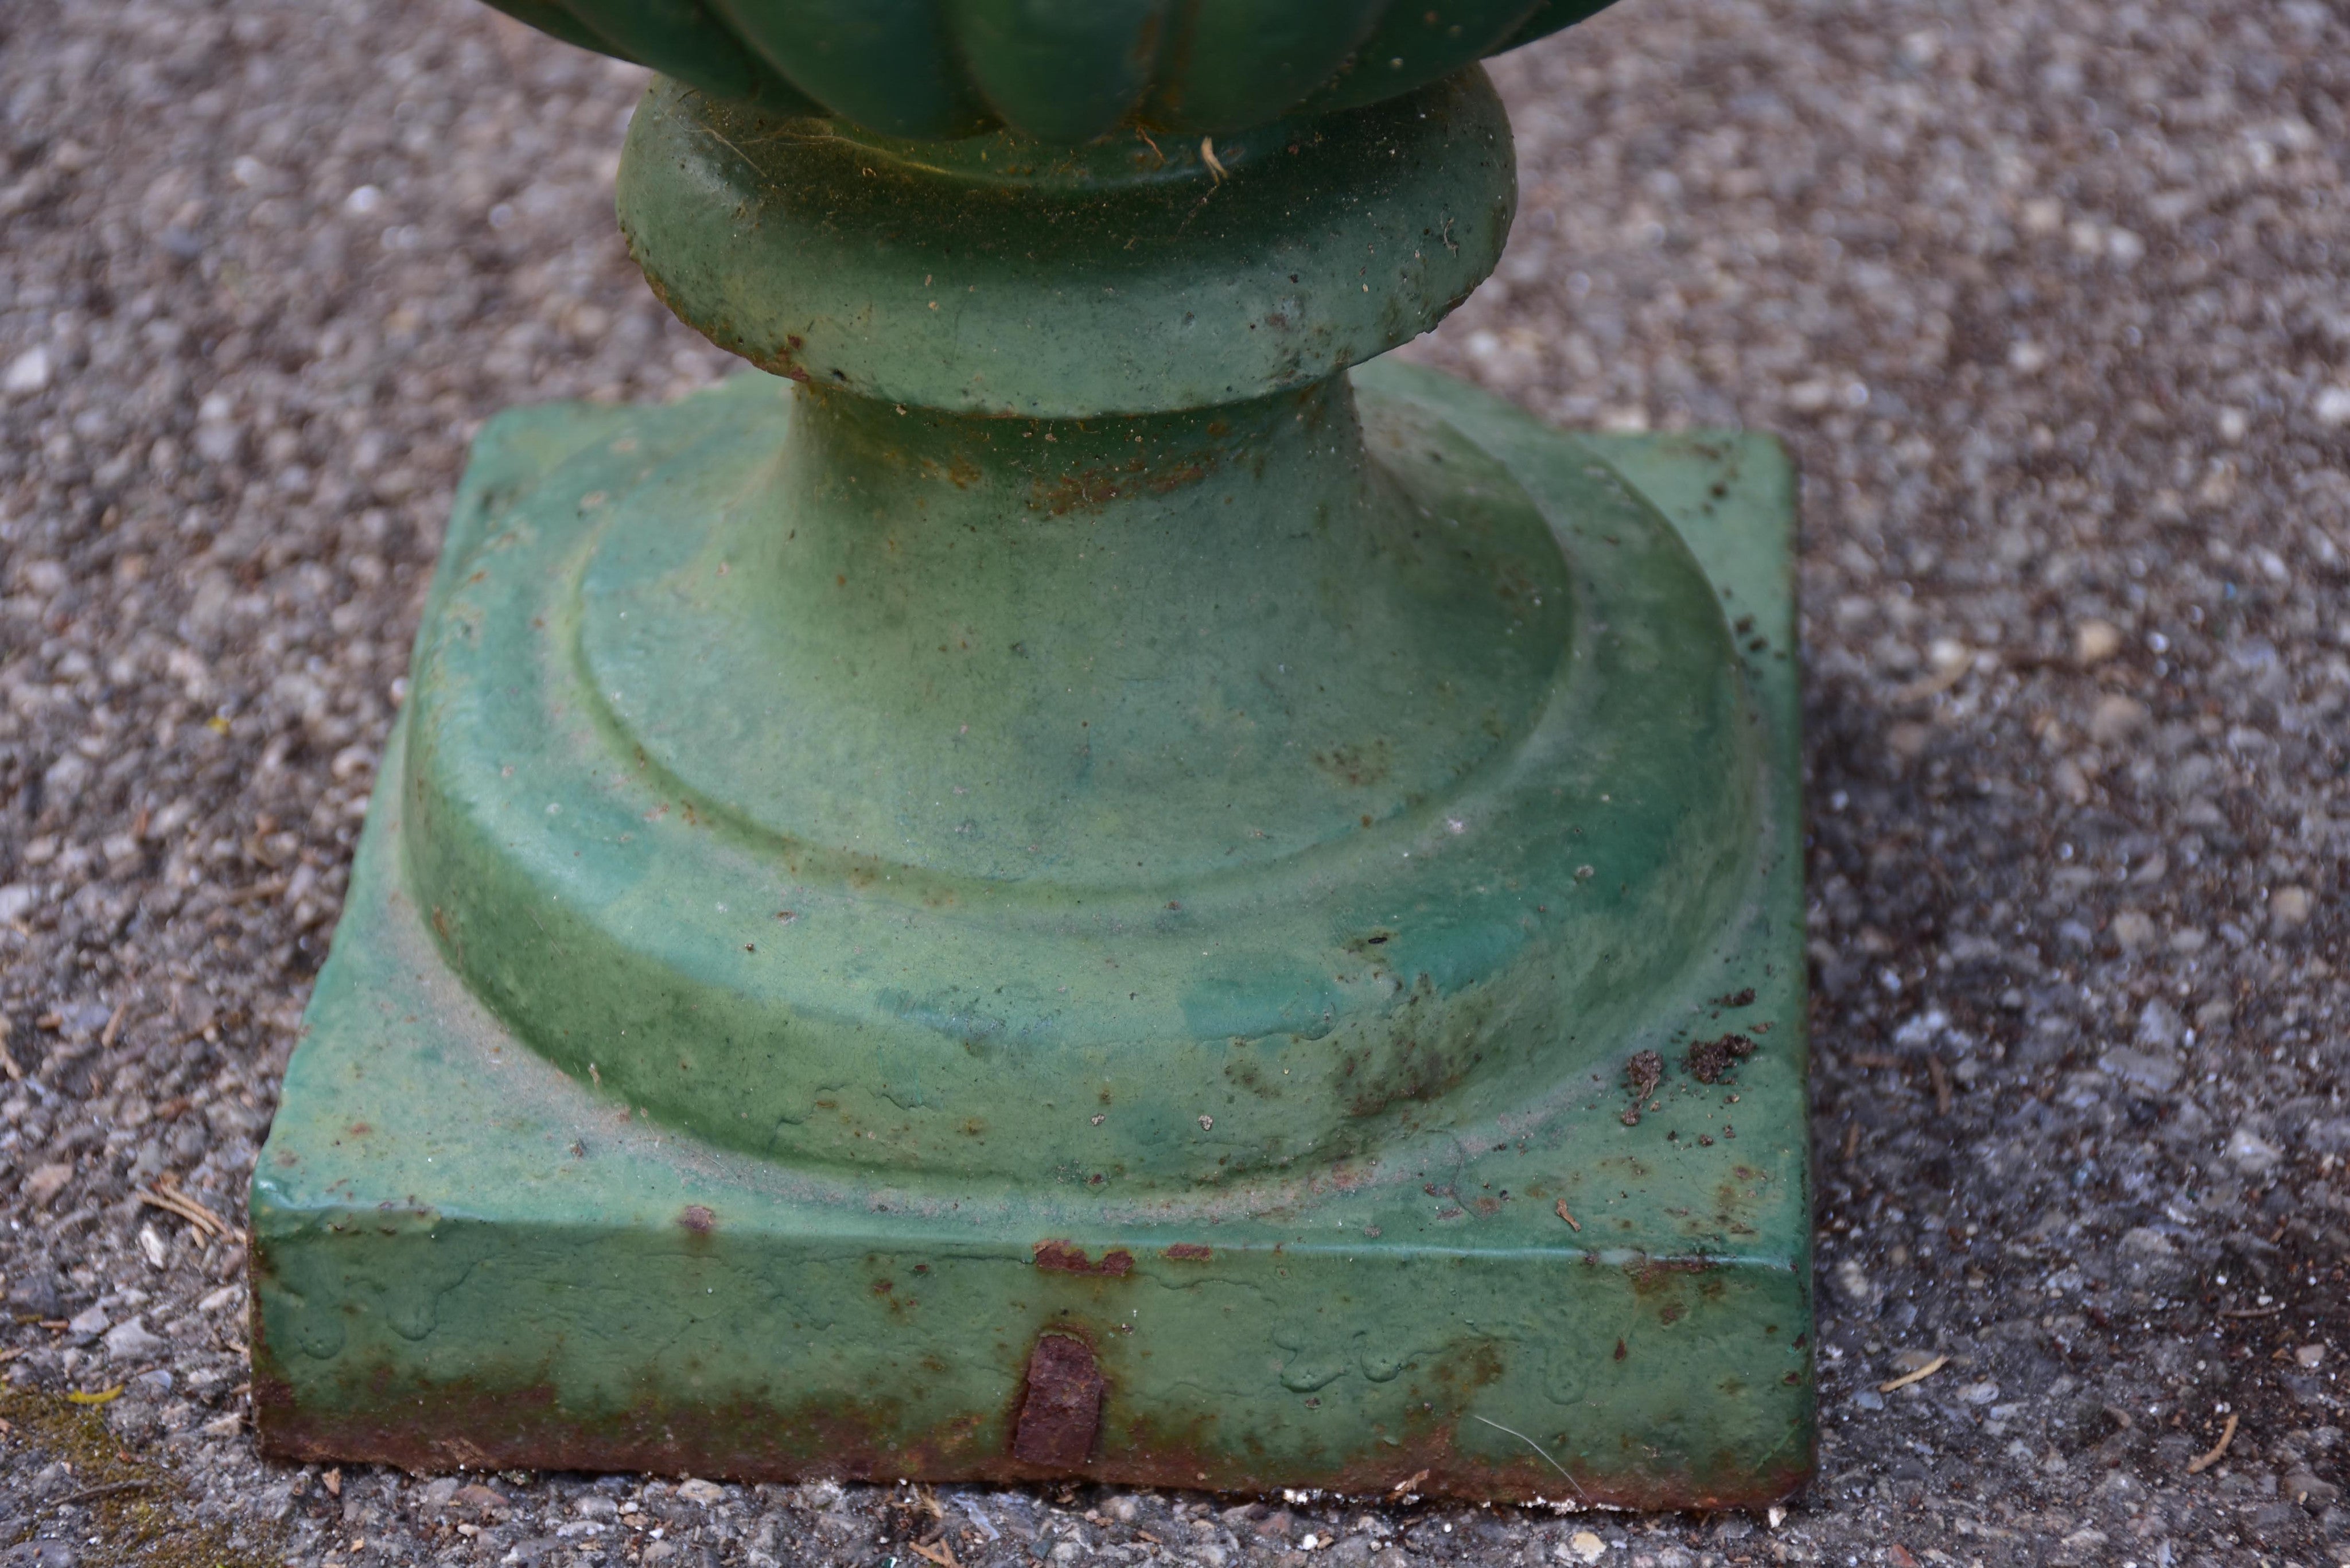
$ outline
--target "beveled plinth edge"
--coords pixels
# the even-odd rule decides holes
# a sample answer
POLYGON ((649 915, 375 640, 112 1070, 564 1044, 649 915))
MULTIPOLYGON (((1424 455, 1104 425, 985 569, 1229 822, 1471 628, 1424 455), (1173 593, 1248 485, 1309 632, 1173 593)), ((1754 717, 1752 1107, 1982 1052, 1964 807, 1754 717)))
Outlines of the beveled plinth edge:
MULTIPOLYGON (((636 1469, 750 1479, 1022 1480, 1051 1475, 1236 1491, 1293 1486, 1379 1493, 1423 1470, 1415 1490, 1467 1497, 1699 1508, 1762 1506, 1799 1490, 1812 1469, 1814 1428, 1790 473, 1774 443, 1755 437, 1551 437, 1582 461, 1596 452, 1674 519, 1738 616, 1753 618, 1742 651, 1767 734, 1773 849, 1762 898, 1708 964, 1711 1009, 1669 1001, 1623 1044, 1658 1049, 1669 1066, 1655 1108, 1627 1127, 1621 1095, 1524 1122, 1524 1135, 1444 1164, 1280 1190, 1254 1210, 1171 1216, 1064 1187, 975 1190, 801 1175, 662 1130, 567 1078, 506 1034, 451 975, 398 877, 400 802, 380 797, 369 820, 348 906, 253 1187, 255 1420, 270 1453, 404 1464, 636 1469), (1076 1366, 1101 1379, 1087 1429, 1024 1428, 1031 1371, 1076 1366), (1698 1085, 1682 1067, 1690 1044, 1736 1030, 1761 1044, 1731 1084, 1698 1085)), ((541 410, 507 434, 557 447, 612 428, 603 412, 541 410)), ((1458 418, 1483 419, 1490 401, 1460 389, 1458 418)), ((1497 451, 1537 438, 1490 431, 1497 451)))

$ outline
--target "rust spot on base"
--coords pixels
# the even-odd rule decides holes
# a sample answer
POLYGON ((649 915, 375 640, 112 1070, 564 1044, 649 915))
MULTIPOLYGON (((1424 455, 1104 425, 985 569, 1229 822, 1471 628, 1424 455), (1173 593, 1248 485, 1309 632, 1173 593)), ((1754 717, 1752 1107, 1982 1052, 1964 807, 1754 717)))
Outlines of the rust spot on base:
POLYGON ((1098 1431, 1105 1384, 1091 1349, 1085 1343, 1067 1334, 1047 1334, 1039 1338, 1028 1363, 1026 1386, 1013 1441, 1014 1457, 1030 1463, 1060 1467, 1080 1466, 1090 1455, 1098 1431))
POLYGON ((1090 1261, 1083 1251, 1064 1241, 1043 1241, 1035 1245, 1033 1262, 1036 1267, 1051 1272, 1107 1277, 1123 1277, 1132 1271, 1135 1261, 1131 1252, 1122 1249, 1110 1251, 1097 1262, 1090 1261))
POLYGON ((714 1227, 715 1212, 707 1207, 699 1204, 687 1206, 680 1215, 677 1223, 690 1231, 702 1235, 710 1233, 714 1227))
POLYGON ((1197 1243, 1181 1242, 1172 1244, 1164 1249, 1163 1255, 1169 1259, 1178 1261, 1209 1261, 1212 1256, 1212 1250, 1208 1246, 1197 1243))

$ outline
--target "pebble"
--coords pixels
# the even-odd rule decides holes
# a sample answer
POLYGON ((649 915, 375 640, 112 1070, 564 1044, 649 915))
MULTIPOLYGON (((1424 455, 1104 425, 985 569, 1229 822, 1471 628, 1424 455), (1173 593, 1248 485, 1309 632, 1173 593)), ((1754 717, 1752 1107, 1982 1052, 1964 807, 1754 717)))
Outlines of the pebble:
POLYGON ((149 1330, 139 1318, 133 1317, 107 1330, 102 1338, 109 1359, 122 1361, 136 1361, 151 1359, 168 1349, 168 1342, 149 1330))
POLYGON ((2099 745, 2113 746, 2135 736, 2146 730, 2151 720, 2150 711, 2146 704, 2133 698, 2119 694, 2109 694, 2098 700, 2089 719, 2088 734, 2099 745))
POLYGON ((2122 632, 2110 622, 2093 618, 2081 623, 2074 628, 2074 649, 2076 661, 2085 667, 2093 667, 2107 660, 2120 651, 2123 644, 2122 632))
POLYGON ((27 396, 47 389, 52 380, 52 358, 47 347, 36 346, 15 356, 0 374, 0 391, 12 396, 27 396))
POLYGON ((2230 1161, 2247 1175, 2257 1177, 2266 1175, 2276 1168, 2284 1158, 2282 1150, 2258 1133, 2247 1127, 2241 1127, 2230 1132, 2224 1147, 2224 1153, 2230 1161))
POLYGON ((2099 1059, 2099 1067, 2108 1075, 2130 1085, 2156 1096, 2166 1095, 2176 1086, 2184 1069, 2176 1057, 2166 1052, 2154 1052, 2117 1046, 2107 1051, 2099 1059))

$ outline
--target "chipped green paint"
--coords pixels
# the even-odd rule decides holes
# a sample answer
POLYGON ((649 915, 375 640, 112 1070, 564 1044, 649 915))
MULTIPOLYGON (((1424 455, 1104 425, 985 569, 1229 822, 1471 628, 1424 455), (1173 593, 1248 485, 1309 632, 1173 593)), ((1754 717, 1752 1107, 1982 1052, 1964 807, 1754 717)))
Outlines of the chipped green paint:
POLYGON ((485 429, 461 491, 345 911, 253 1190, 257 1417, 274 1452, 424 1465, 633 1466, 742 1476, 1092 1477, 1190 1486, 1421 1490, 1712 1508, 1783 1498, 1809 1474, 1813 1424, 1790 472, 1758 438, 1568 438, 1431 373, 1370 358, 1432 325, 1493 265, 1514 199, 1505 120, 1474 70, 1231 142, 1224 155, 1139 161, 1123 142, 1044 155, 1003 133, 927 148, 656 83, 629 138, 621 219, 654 286, 691 322, 771 369, 664 409, 522 410, 485 429), (1625 1064, 1647 1052, 1663 1076, 1629 1101, 1625 1064))

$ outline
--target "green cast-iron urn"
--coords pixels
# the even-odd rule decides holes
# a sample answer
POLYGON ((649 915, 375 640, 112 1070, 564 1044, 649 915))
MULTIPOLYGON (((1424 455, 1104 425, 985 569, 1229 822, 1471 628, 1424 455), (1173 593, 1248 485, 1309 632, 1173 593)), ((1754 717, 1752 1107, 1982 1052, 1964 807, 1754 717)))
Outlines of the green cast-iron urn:
POLYGON ((1477 60, 1596 10, 1575 0, 501 0, 547 32, 656 67, 620 164, 619 219, 651 286, 681 317, 760 369, 667 407, 523 409, 485 428, 460 492, 343 916, 253 1189, 256 1419, 272 1452, 419 1467, 630 1468, 733 1478, 1045 1479, 1716 1508, 1783 1499, 1810 1474, 1814 1416, 1790 468, 1774 442, 1741 435, 1573 437, 1385 352, 1431 327, 1493 267, 1515 207, 1508 123, 1477 60))

